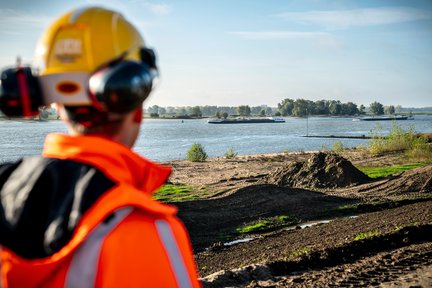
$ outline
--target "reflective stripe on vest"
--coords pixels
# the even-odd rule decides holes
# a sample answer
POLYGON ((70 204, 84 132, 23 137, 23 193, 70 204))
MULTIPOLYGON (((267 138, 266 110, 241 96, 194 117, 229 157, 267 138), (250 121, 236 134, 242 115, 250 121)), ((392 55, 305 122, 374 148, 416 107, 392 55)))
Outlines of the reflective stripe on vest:
POLYGON ((167 254, 177 282, 179 287, 185 288, 192 287, 192 284, 185 264, 182 255, 175 239, 174 234, 168 222, 164 220, 156 220, 155 223, 160 238, 167 254))
POLYGON ((98 269, 98 263, 101 249, 105 239, 110 232, 115 229, 122 220, 132 212, 133 208, 131 207, 126 207, 118 210, 113 214, 113 218, 107 223, 99 223, 82 244, 75 252, 66 276, 65 287, 68 288, 79 288, 94 287, 98 269))

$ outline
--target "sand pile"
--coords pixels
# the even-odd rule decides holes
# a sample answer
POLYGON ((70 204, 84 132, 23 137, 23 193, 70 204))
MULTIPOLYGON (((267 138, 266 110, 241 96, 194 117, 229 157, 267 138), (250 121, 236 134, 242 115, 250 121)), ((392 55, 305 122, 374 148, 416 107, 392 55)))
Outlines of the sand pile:
POLYGON ((268 183, 286 187, 317 188, 330 188, 347 187, 363 183, 368 181, 371 179, 352 165, 352 163, 341 156, 333 153, 326 153, 320 152, 313 155, 305 161, 292 163, 286 166, 278 168, 275 172, 271 173, 264 181, 268 183))

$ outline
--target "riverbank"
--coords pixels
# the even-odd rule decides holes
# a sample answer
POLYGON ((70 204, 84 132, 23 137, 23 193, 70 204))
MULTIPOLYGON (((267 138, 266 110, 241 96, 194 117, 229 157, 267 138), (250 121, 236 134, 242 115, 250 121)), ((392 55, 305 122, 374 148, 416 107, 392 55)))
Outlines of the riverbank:
MULTIPOLYGON (((332 170, 327 165, 322 169, 317 166, 320 158, 313 152, 301 152, 243 156, 230 159, 212 158, 202 163, 179 161, 168 162, 174 170, 169 182, 175 187, 188 186, 185 201, 173 202, 179 209, 179 215, 189 230, 195 252, 199 270, 205 287, 301 287, 338 285, 347 287, 370 286, 375 283, 400 284, 403 288, 406 283, 422 283, 430 280, 422 278, 431 266, 432 244, 430 235, 432 222, 432 166, 430 165, 379 179, 369 179, 359 183, 352 183, 342 187, 330 187, 331 183, 320 182, 313 187, 297 181, 299 188, 273 184, 284 171, 293 172, 287 168, 302 161, 311 165, 308 169, 297 171, 298 178, 308 178, 304 171, 310 170, 315 179, 321 170, 332 170)), ((388 166, 406 163, 406 159, 397 154, 369 157, 364 151, 354 149, 343 152, 343 156, 357 167, 388 166)), ((335 170, 334 174, 344 176, 343 171, 335 170)))

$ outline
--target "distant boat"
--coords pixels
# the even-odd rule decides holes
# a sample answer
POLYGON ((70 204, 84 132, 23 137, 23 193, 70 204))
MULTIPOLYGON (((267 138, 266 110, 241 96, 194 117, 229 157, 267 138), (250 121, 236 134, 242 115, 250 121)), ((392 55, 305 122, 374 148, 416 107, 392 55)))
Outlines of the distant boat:
POLYGON ((225 119, 218 119, 208 120, 209 125, 210 124, 246 124, 267 123, 284 123, 286 119, 273 117, 269 117, 267 118, 245 118, 225 119))
POLYGON ((415 118, 412 116, 404 116, 398 115, 396 116, 378 116, 366 117, 354 118, 353 121, 381 121, 398 120, 412 120, 415 118))

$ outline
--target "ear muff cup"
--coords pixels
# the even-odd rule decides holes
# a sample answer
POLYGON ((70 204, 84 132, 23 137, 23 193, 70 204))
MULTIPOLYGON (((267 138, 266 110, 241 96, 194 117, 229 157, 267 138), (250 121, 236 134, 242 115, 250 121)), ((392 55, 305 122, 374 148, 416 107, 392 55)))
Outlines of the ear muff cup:
POLYGON ((34 75, 30 67, 14 67, 2 71, 0 78, 0 110, 9 117, 23 116, 27 117, 36 115, 40 112, 38 108, 44 104, 42 97, 41 90, 38 80, 34 75))
POLYGON ((126 113, 131 111, 138 107, 148 96, 152 90, 153 78, 150 69, 146 64, 129 61, 120 61, 98 71, 91 76, 89 82, 89 93, 94 106, 99 110, 108 112, 121 113, 126 113))

